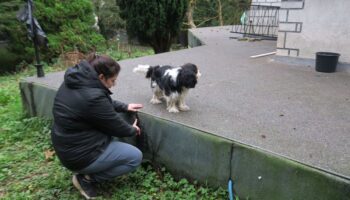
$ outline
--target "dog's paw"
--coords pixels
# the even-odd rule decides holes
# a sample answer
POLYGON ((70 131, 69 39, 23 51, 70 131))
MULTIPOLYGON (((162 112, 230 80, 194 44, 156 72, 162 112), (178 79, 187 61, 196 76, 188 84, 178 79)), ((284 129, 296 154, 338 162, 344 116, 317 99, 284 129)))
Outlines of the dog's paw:
POLYGON ((171 107, 167 109, 170 113, 177 113, 180 111, 175 107, 171 107))
POLYGON ((180 107, 179 105, 179 110, 182 111, 189 111, 190 110, 189 106, 185 105, 181 105, 180 107))
POLYGON ((153 97, 150 101, 151 104, 158 104, 162 103, 162 101, 158 99, 154 98, 153 97))

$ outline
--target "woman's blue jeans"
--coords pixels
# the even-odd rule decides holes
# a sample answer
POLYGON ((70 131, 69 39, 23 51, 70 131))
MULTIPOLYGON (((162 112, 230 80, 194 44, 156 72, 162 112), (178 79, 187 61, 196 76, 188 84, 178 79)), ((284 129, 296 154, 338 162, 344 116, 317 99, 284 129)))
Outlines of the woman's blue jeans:
POLYGON ((117 141, 112 141, 102 154, 98 157, 99 158, 87 167, 76 172, 80 174, 89 175, 94 181, 98 182, 102 182, 110 180, 114 178, 133 171, 141 164, 142 158, 142 152, 137 148, 129 144, 117 141))

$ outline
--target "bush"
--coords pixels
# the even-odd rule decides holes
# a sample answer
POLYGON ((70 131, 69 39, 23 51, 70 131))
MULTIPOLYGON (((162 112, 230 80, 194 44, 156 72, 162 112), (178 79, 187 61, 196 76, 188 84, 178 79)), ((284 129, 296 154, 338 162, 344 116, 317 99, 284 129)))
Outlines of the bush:
POLYGON ((95 23, 93 12, 93 3, 89 0, 72 0, 68 1, 46 0, 38 0, 36 3, 36 16, 43 29, 47 33, 49 41, 49 51, 45 54, 47 58, 57 57, 61 53, 76 49, 85 53, 97 49, 105 48, 105 41, 104 39, 93 26, 95 23))
MULTIPOLYGON (((49 43, 49 49, 41 49, 41 56, 44 61, 51 61, 52 58, 56 58, 61 53, 67 51, 71 51, 75 49, 85 53, 94 50, 100 50, 105 48, 105 41, 104 39, 93 26, 95 23, 93 12, 93 3, 89 0, 66 0, 62 1, 54 0, 34 0, 35 6, 34 14, 48 37, 49 43)), ((0 20, 6 22, 0 25, 0 40, 9 40, 8 44, 6 48, 10 53, 20 57, 14 60, 18 63, 23 60, 31 61, 34 57, 34 48, 32 42, 28 40, 27 33, 25 25, 16 20, 16 14, 19 9, 26 2, 18 0, 8 0, 0 2, 0 11, 1 15, 0 20)), ((16 65, 12 62, 12 69, 16 65)))
POLYGON ((118 30, 120 29, 124 29, 125 27, 125 22, 120 16, 120 9, 115 0, 93 0, 95 7, 96 14, 98 17, 98 25, 100 29, 101 34, 103 35, 105 39, 110 39, 117 35, 118 30))
POLYGON ((154 0, 140 0, 136 1, 126 0, 116 0, 121 10, 121 15, 126 21, 126 26, 128 34, 131 38, 136 38, 143 44, 148 44, 153 48, 155 53, 168 52, 174 39, 179 33, 187 8, 188 0, 166 0, 162 1, 154 0))
POLYGON ((9 71, 14 71, 16 63, 18 63, 23 60, 28 60, 29 57, 25 50, 30 44, 26 37, 25 27, 19 24, 18 20, 16 18, 16 14, 19 9, 24 2, 20 0, 6 0, 0 2, 0 14, 1 12, 0 19, 1 23, 0 24, 0 42, 2 43, 0 46, 0 72, 9 71))

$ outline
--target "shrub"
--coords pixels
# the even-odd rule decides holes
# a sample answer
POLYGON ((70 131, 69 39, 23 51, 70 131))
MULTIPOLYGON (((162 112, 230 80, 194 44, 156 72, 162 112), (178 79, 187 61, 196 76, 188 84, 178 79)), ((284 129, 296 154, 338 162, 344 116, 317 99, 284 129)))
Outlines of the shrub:
MULTIPOLYGON (((89 0, 39 0, 34 1, 35 5, 34 15, 47 35, 49 42, 49 49, 41 49, 41 56, 44 61, 51 61, 52 58, 56 58, 60 53, 76 49, 83 52, 87 52, 92 50, 105 49, 105 41, 104 39, 93 26, 95 23, 93 12, 93 3, 89 0)), ((0 11, 1 15, 0 20, 6 22, 0 26, 0 40, 9 40, 8 44, 6 48, 9 52, 18 56, 19 58, 15 59, 17 64, 22 60, 32 61, 34 57, 34 48, 32 42, 28 40, 27 35, 26 27, 16 19, 16 14, 19 9, 26 2, 18 0, 9 0, 0 2, 0 11)), ((13 69, 16 64, 13 64, 13 69)))
POLYGON ((154 50, 155 53, 160 53, 169 51, 173 40, 178 34, 186 12, 188 1, 186 0, 165 0, 161 1, 155 0, 140 0, 136 1, 128 0, 116 0, 121 9, 121 16, 126 20, 128 35, 133 38, 134 37, 138 39, 141 43, 150 45, 154 50))

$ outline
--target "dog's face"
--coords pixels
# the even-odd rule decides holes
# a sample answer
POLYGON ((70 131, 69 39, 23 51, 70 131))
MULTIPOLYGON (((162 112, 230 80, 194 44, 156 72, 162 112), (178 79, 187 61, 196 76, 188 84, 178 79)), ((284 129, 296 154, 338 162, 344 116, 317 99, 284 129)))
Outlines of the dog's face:
POLYGON ((179 85, 186 88, 194 88, 197 83, 197 79, 196 74, 191 71, 182 69, 184 70, 180 70, 180 71, 177 78, 179 85))
POLYGON ((183 69, 187 69, 191 71, 196 74, 197 81, 201 75, 201 74, 197 66, 191 63, 188 63, 182 66, 183 69))
POLYGON ((187 63, 181 67, 181 71, 180 69, 177 79, 180 85, 186 88, 194 88, 197 83, 198 79, 201 75, 199 71, 197 66, 193 64, 189 63, 187 63))

